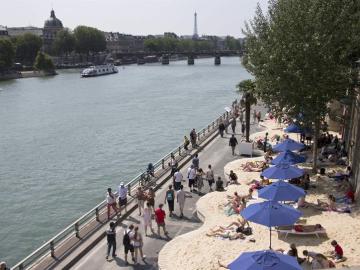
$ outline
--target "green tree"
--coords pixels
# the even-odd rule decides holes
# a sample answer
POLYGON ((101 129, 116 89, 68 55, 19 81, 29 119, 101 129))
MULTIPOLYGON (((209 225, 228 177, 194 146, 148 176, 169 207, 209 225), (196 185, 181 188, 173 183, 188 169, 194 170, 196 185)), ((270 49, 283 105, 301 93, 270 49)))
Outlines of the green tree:
POLYGON ((268 11, 265 15, 258 5, 255 17, 246 28, 246 54, 243 61, 248 71, 255 76, 257 87, 252 92, 280 114, 284 112, 293 117, 303 114, 302 122, 306 126, 312 125, 314 129, 313 168, 316 169, 317 142, 321 124, 328 112, 328 105, 330 101, 341 98, 350 87, 352 62, 359 57, 360 31, 360 2, 349 0, 323 0, 271 0, 268 11))
POLYGON ((15 49, 13 43, 8 39, 0 39, 0 71, 2 71, 10 68, 13 64, 15 57, 15 49))
POLYGON ((229 36, 228 35, 225 39, 225 48, 229 50, 239 50, 241 49, 241 45, 239 40, 234 38, 235 37, 229 36))
POLYGON ((70 53, 75 49, 75 38, 73 34, 68 30, 70 29, 63 29, 59 31, 58 31, 52 46, 53 46, 53 51, 58 55, 60 55, 70 53))
POLYGON ((178 42, 177 46, 177 50, 179 51, 192 52, 194 49, 194 41, 189 39, 180 39, 178 42))
POLYGON ((35 69, 44 71, 48 73, 53 73, 55 68, 52 60, 48 55, 39 51, 37 55, 35 60, 34 67, 35 69))
POLYGON ((242 94, 242 98, 240 102, 241 108, 241 109, 245 108, 245 114, 246 134, 246 141, 249 142, 250 130, 250 125, 251 105, 257 104, 257 100, 255 97, 253 93, 255 92, 256 86, 255 81, 248 79, 240 82, 237 86, 238 90, 236 91, 240 94, 242 94))
POLYGON ((76 51, 80 53, 84 53, 88 54, 91 52, 100 52, 105 50, 106 48, 106 42, 104 34, 99 30, 95 28, 91 27, 83 26, 78 26, 74 29, 75 45, 76 51))
POLYGON ((42 45, 42 39, 39 37, 35 35, 30 33, 26 33, 14 39, 16 47, 16 60, 24 64, 33 66, 34 61, 36 56, 39 50, 41 49, 42 45))

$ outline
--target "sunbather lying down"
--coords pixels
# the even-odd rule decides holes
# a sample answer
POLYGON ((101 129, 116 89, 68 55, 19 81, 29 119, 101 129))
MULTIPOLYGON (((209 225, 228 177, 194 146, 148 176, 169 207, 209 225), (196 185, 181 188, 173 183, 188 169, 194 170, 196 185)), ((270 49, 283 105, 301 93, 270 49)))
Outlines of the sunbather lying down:
POLYGON ((210 237, 220 237, 225 238, 231 240, 241 239, 245 239, 245 237, 242 233, 235 231, 232 229, 230 229, 219 226, 209 230, 209 232, 205 234, 210 237))
POLYGON ((244 164, 240 165, 240 167, 244 170, 242 171, 249 172, 258 172, 262 171, 263 168, 266 167, 266 162, 262 161, 256 161, 252 162, 247 162, 244 164))
POLYGON ((295 224, 297 225, 285 226, 280 226, 276 228, 279 230, 294 230, 298 232, 317 232, 323 230, 325 230, 324 229, 321 224, 311 225, 303 225, 295 224))

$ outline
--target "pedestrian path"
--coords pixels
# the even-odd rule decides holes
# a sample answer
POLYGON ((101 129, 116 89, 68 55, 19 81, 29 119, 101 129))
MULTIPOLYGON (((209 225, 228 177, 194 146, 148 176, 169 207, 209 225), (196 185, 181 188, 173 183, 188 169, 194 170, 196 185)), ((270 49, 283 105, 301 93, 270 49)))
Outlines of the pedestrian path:
MULTIPOLYGON (((105 260, 107 244, 105 239, 98 244, 72 268, 78 270, 119 269, 158 269, 157 262, 158 254, 162 247, 169 241, 177 236, 199 228, 201 224, 200 220, 197 218, 195 206, 197 201, 201 195, 194 193, 190 193, 186 182, 183 187, 187 194, 187 198, 185 204, 184 214, 185 218, 179 219, 179 207, 175 203, 175 214, 171 219, 168 215, 168 209, 166 204, 163 209, 167 212, 166 225, 169 234, 169 238, 159 237, 157 235, 145 237, 143 230, 143 225, 142 217, 139 216, 137 210, 118 225, 117 232, 117 257, 109 261, 105 260), (146 257, 145 261, 138 260, 139 264, 135 265, 129 260, 130 265, 126 266, 124 260, 124 252, 122 243, 123 229, 131 224, 139 225, 144 241, 144 246, 143 250, 146 257)), ((224 174, 224 167, 227 163, 239 158, 239 155, 232 156, 229 141, 231 134, 225 134, 224 138, 218 137, 214 140, 203 150, 199 154, 200 164, 200 168, 206 171, 208 164, 212 165, 214 171, 215 177, 220 176, 224 180, 228 178, 224 174)), ((164 203, 165 197, 165 193, 172 181, 170 181, 156 192, 155 207, 160 203, 164 203)), ((241 125, 237 120, 236 132, 239 143, 241 139, 240 132, 241 125)), ((252 125, 251 132, 257 132, 263 130, 257 125, 252 125)), ((181 171, 186 179, 186 171, 190 164, 186 164, 181 171)), ((203 193, 209 192, 209 188, 206 182, 204 184, 203 193)), ((152 224, 156 232, 156 224, 152 224)), ((239 153, 238 148, 235 153, 239 153)))

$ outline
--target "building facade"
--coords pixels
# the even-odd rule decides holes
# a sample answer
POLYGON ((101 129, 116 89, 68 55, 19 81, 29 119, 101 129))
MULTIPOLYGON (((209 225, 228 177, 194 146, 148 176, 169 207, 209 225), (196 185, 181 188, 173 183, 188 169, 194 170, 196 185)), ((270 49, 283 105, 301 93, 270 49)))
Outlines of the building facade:
POLYGON ((28 33, 38 36, 42 38, 43 34, 43 29, 41 28, 30 26, 26 26, 28 27, 9 27, 7 28, 8 34, 10 37, 14 37, 22 35, 28 33))
POLYGON ((107 51, 114 54, 118 53, 135 52, 140 52, 144 51, 144 42, 146 38, 145 36, 135 36, 127 34, 116 33, 110 32, 104 32, 105 35, 107 51))

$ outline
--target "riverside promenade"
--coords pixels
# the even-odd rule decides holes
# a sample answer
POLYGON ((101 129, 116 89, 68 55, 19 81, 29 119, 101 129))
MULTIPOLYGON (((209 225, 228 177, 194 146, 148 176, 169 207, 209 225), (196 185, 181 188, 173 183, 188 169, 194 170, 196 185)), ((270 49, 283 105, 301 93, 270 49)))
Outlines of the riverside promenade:
MULTIPOLYGON (((196 215, 195 204, 202 194, 190 193, 187 182, 183 183, 187 196, 184 213, 185 218, 178 219, 179 211, 178 205, 175 204, 175 216, 171 218, 168 215, 168 208, 166 204, 163 209, 167 212, 166 223, 166 227, 169 234, 169 238, 159 238, 156 234, 145 237, 143 230, 143 220, 138 214, 137 210, 133 211, 127 218, 119 223, 117 230, 117 257, 109 261, 105 261, 105 256, 107 244, 105 239, 100 242, 75 264, 71 269, 83 270, 114 269, 159 269, 157 262, 158 255, 162 247, 169 241, 177 236, 199 228, 202 224, 196 215), (130 266, 126 266, 124 260, 124 254, 122 242, 123 232, 123 228, 132 224, 139 225, 144 241, 144 246, 143 250, 146 257, 145 261, 139 260, 137 265, 133 265, 131 259, 129 259, 130 266)), ((227 163, 239 158, 239 149, 237 148, 235 157, 231 155, 231 149, 228 144, 231 135, 229 126, 229 134, 225 134, 224 138, 218 136, 207 145, 203 150, 199 152, 200 167, 206 169, 209 163, 213 166, 215 177, 220 176, 225 182, 228 178, 224 173, 224 167, 227 163)), ((160 203, 164 203, 165 193, 172 181, 170 180, 157 191, 155 202, 156 206, 160 203)), ((187 179, 186 171, 192 162, 184 163, 181 171, 185 179, 187 179)), ((236 136, 239 142, 241 141, 240 122, 237 120, 236 132, 236 136)), ((251 132, 257 132, 263 129, 256 124, 251 126, 251 132)), ((203 192, 207 193, 210 189, 205 181, 203 192)), ((156 233, 156 225, 153 221, 153 226, 156 233)), ((258 110, 260 108, 254 107, 258 110)))

